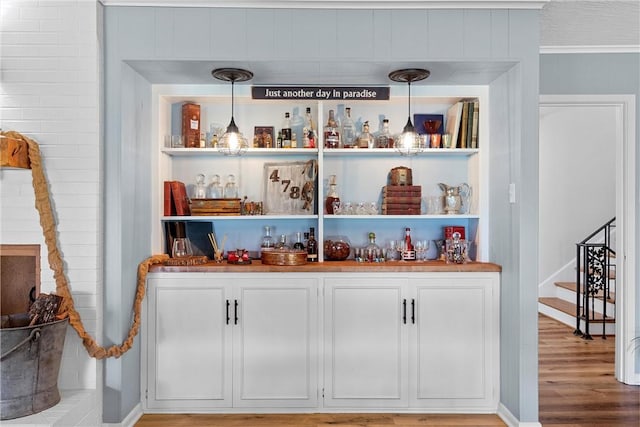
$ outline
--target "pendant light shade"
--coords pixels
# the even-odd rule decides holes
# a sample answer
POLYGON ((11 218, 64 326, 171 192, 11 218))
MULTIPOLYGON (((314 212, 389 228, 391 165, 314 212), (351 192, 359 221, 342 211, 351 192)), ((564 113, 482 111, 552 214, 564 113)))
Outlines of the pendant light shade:
POLYGON ((235 68, 220 68, 212 70, 212 76, 219 80, 231 82, 232 87, 231 110, 231 119, 225 133, 219 141, 218 146, 219 151, 226 155, 240 155, 248 149, 248 140, 243 136, 235 122, 234 117, 234 86, 235 82, 249 81, 253 76, 253 73, 247 70, 235 68))
POLYGON ((415 155, 422 150, 420 139, 411 120, 411 83, 415 81, 420 81, 426 79, 430 74, 429 70, 412 68, 413 69, 402 69, 391 72, 388 77, 391 81, 408 83, 408 120, 402 132, 396 140, 395 149, 402 155, 415 155))

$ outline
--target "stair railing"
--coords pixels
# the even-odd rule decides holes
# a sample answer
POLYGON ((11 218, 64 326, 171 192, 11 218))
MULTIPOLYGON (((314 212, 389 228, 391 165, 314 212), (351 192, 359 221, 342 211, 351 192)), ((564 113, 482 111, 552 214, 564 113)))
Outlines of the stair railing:
POLYGON ((593 339, 589 331, 590 322, 595 321, 595 301, 600 293, 603 301, 602 324, 602 338, 606 340, 605 329, 605 324, 608 317, 607 310, 607 303, 611 298, 611 288, 612 282, 615 290, 615 274, 611 274, 616 265, 610 262, 615 253, 611 246, 611 236, 612 228, 615 228, 615 217, 596 230, 576 245, 576 281, 577 285, 576 300, 576 327, 574 334, 589 340, 593 339), (581 320, 584 320, 584 332, 580 330, 581 320), (591 242, 597 237, 600 242, 591 242))

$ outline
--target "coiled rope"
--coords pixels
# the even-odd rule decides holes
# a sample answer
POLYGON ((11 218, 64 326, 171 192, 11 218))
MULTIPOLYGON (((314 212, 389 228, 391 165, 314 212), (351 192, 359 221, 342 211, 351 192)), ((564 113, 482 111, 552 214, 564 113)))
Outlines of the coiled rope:
POLYGON ((48 252, 48 260, 50 267, 53 271, 56 284, 56 293, 64 298, 60 312, 68 313, 70 324, 77 333, 90 356, 99 359, 114 357, 118 358, 132 347, 134 338, 138 334, 141 320, 141 305, 145 295, 146 276, 151 265, 163 263, 169 259, 168 255, 154 255, 141 262, 138 267, 137 274, 137 284, 133 309, 134 313, 132 324, 126 337, 120 345, 113 345, 107 348, 98 345, 94 338, 89 335, 85 329, 80 316, 75 308, 73 299, 64 270, 62 257, 58 246, 56 224, 51 206, 48 184, 43 170, 41 156, 38 144, 31 139, 17 132, 10 131, 1 133, 8 137, 28 143, 27 144, 32 173, 32 182, 35 194, 35 206, 39 213, 40 219, 48 252))

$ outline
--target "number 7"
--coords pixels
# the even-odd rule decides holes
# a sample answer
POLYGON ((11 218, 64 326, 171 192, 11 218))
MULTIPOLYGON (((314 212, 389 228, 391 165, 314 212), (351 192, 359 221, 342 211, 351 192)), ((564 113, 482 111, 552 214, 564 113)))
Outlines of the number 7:
POLYGON ((283 191, 284 192, 286 192, 289 187, 289 186, 291 182, 291 180, 284 180, 284 178, 281 182, 281 183, 286 186, 285 187, 283 191))

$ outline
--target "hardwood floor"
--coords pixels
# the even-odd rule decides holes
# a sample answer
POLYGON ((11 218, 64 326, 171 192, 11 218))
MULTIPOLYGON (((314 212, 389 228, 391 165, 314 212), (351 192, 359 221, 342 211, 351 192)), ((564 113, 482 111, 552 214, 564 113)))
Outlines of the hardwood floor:
POLYGON ((539 419, 543 426, 567 427, 572 426, 640 426, 640 386, 629 386, 616 381, 614 375, 614 355, 615 337, 611 336, 606 339, 595 337, 591 342, 572 335, 572 328, 540 314, 539 322, 539 419))
MULTIPOLYGON (((571 328, 545 316, 539 315, 539 419, 543 426, 563 427, 594 426, 612 427, 619 426, 640 426, 640 387, 621 384, 614 379, 614 353, 615 337, 604 340, 596 336, 593 341, 586 341, 572 335, 571 328)), ((232 415, 188 414, 180 415, 146 414, 136 423, 136 427, 210 427, 312 426, 370 427, 399 426, 410 427, 425 426, 505 426, 497 415, 384 414, 280 414, 266 415, 248 414, 232 415)))

